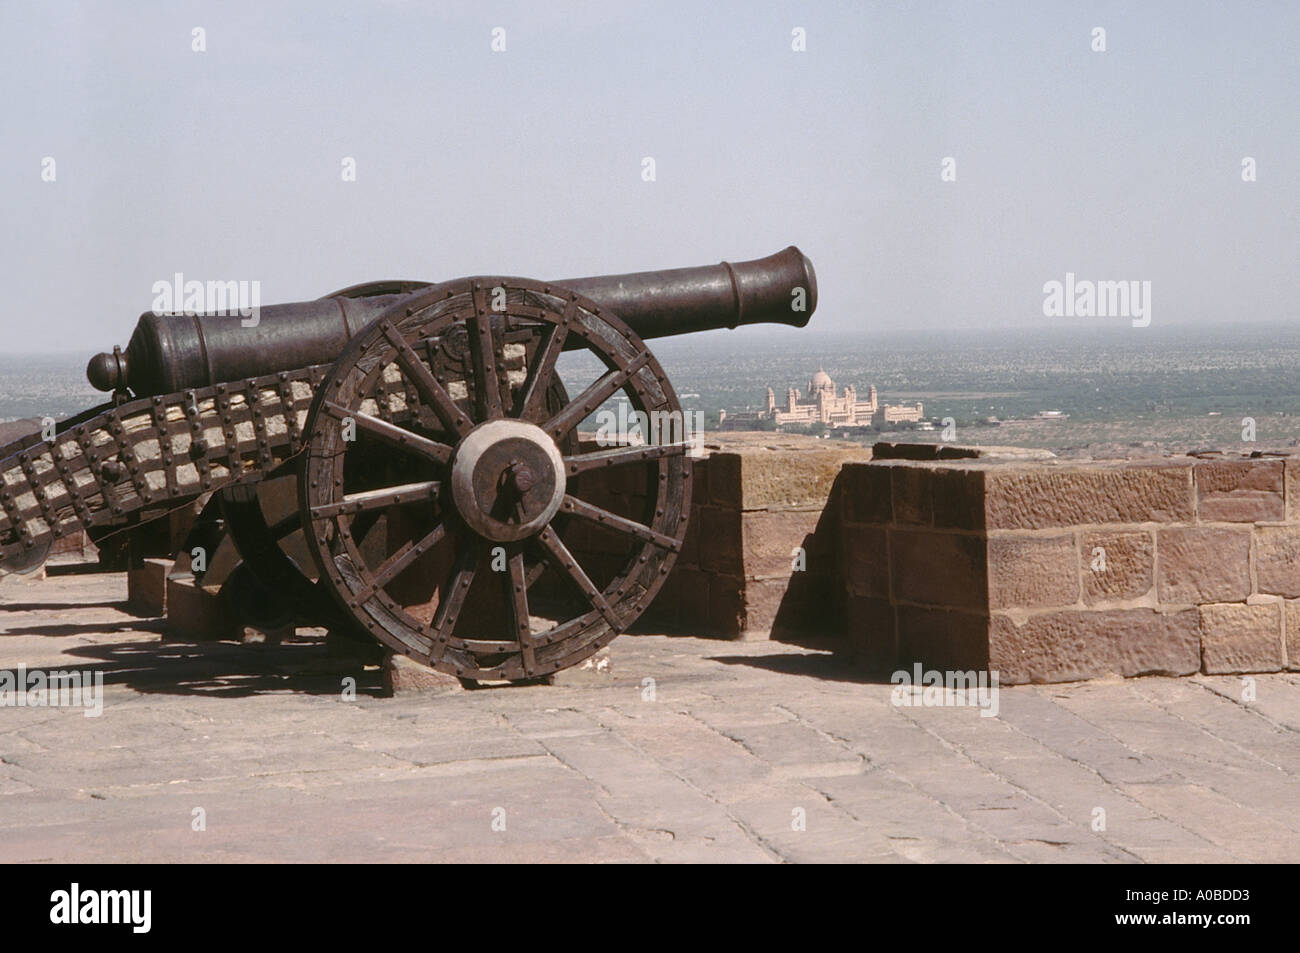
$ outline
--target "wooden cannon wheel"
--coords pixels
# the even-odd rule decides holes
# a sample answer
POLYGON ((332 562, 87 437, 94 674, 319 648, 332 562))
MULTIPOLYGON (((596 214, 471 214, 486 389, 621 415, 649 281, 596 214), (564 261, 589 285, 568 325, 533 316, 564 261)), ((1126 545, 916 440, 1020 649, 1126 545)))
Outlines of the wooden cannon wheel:
POLYGON ((351 340, 316 395, 307 423, 300 496, 306 539, 327 585, 349 617, 391 649, 464 679, 517 680, 546 675, 585 660, 635 620, 659 590, 683 542, 689 510, 690 460, 683 440, 575 450, 574 431, 596 410, 620 393, 645 420, 682 420, 679 402, 657 361, 636 334, 614 315, 557 286, 523 279, 480 277, 441 284, 404 298, 351 340), (558 411, 546 405, 560 352, 579 346, 597 357, 606 371, 558 411), (352 531, 353 521, 376 509, 396 509, 420 531, 380 554, 364 553, 352 531), (641 495, 624 497, 624 513, 582 497, 595 471, 641 469, 641 495), (405 458, 405 483, 381 486, 359 485, 348 457, 383 453, 405 458), (397 597, 403 574, 421 574, 437 584, 437 600, 423 619, 397 597), (586 570, 565 540, 585 529, 603 535, 601 571, 586 570), (451 347, 465 357, 463 380, 452 380, 434 355, 451 347), (526 371, 507 374, 506 351, 525 340, 526 371), (409 394, 422 412, 397 416, 386 413, 409 394))

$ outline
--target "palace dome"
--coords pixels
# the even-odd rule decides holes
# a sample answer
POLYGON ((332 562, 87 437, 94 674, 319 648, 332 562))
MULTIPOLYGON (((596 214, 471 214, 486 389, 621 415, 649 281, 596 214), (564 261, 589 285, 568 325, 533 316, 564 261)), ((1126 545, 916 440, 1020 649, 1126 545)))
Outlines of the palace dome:
POLYGON ((823 369, 819 369, 813 376, 809 385, 810 392, 821 390, 829 390, 833 391, 834 387, 832 379, 829 376, 823 369))

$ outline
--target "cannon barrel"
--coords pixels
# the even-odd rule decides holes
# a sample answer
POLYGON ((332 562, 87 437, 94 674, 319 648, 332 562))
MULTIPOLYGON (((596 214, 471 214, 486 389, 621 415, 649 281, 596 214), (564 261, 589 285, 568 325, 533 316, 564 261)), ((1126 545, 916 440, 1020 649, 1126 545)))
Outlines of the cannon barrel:
MULTIPOLYGON (((237 315, 143 314, 126 348, 94 356, 88 365, 86 374, 91 384, 104 392, 128 388, 138 396, 152 396, 334 361, 351 337, 405 295, 401 293, 340 294, 313 301, 260 307, 256 326, 245 326, 237 315)), ((783 323, 802 328, 815 310, 817 294, 813 264, 793 245, 785 250, 758 260, 699 267, 561 280, 554 283, 586 297, 623 320, 643 339, 758 323, 783 323)))
POLYGON ((760 323, 781 323, 803 328, 807 323, 816 305, 816 282, 812 263, 793 245, 785 250, 758 260, 709 266, 565 280, 557 283, 612 311, 642 338, 652 338, 760 323), (796 289, 802 289, 803 304, 798 311, 792 307, 796 289))

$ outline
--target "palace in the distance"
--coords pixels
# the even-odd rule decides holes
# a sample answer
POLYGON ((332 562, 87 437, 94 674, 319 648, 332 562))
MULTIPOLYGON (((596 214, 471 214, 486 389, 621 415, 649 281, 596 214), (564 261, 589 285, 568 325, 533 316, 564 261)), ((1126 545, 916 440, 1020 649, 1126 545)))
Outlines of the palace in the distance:
POLYGON ((806 398, 797 388, 788 388, 785 403, 778 405, 772 387, 767 387, 765 410, 727 414, 724 410, 720 422, 735 430, 769 421, 777 426, 792 425, 811 425, 819 422, 828 427, 869 427, 882 428, 902 423, 920 423, 923 419, 922 403, 890 405, 880 403, 875 386, 869 386, 866 400, 859 400, 856 390, 852 385, 844 387, 841 395, 837 397, 834 382, 822 368, 809 381, 806 398))

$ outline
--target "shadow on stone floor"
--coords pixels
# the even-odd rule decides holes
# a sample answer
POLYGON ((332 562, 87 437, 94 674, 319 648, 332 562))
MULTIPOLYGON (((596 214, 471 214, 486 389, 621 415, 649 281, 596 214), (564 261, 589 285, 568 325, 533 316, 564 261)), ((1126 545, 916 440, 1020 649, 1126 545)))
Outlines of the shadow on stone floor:
POLYGON ((780 654, 756 656, 710 656, 708 660, 728 665, 748 666, 780 674, 801 676, 820 680, 861 684, 890 684, 890 671, 865 668, 846 657, 828 652, 813 654, 780 654))
POLYGON ((47 563, 45 566, 46 576, 53 577, 92 575, 103 574, 105 571, 98 561, 80 561, 68 563, 47 563))
POLYGON ((0 637, 7 635, 30 635, 54 637, 64 637, 82 635, 99 635, 123 632, 150 632, 162 635, 164 628, 164 619, 149 620, 129 619, 120 622, 110 623, 95 621, 84 623, 58 623, 24 626, 11 626, 0 629, 0 637))
MULTIPOLYGON (((338 695, 343 689, 342 678, 354 678, 357 697, 383 697, 384 691, 379 668, 331 654, 322 643, 296 642, 276 646, 210 642, 202 643, 135 641, 80 646, 66 649, 64 655, 87 659, 83 666, 62 661, 41 669, 71 672, 102 672, 105 685, 123 685, 140 693, 222 697, 248 697, 265 694, 289 692, 314 695, 338 695)), ((15 672, 12 667, 1 671, 15 672)))
MULTIPOLYGON (((11 612, 25 612, 58 611, 105 608, 128 612, 128 604, 123 600, 113 600, 96 602, 6 602, 0 601, 0 613, 11 612)), ((4 616, 0 615, 0 621, 4 616)))

